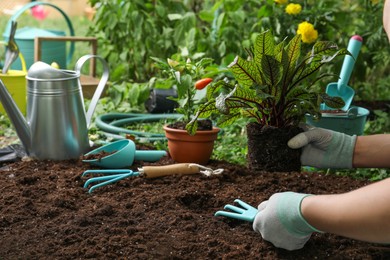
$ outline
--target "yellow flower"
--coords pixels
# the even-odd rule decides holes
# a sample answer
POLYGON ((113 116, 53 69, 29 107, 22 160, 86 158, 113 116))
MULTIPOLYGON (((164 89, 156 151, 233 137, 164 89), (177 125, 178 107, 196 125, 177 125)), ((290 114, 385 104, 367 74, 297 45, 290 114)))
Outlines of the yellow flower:
POLYGON ((298 25, 297 35, 298 34, 300 34, 302 37, 302 41, 305 43, 311 43, 317 40, 318 36, 318 31, 314 29, 314 26, 310 23, 306 21, 303 22, 298 25))
POLYGON ((295 4, 291 3, 286 6, 285 11, 286 13, 292 15, 296 15, 300 13, 302 9, 302 6, 299 4, 295 4))
POLYGON ((284 5, 288 3, 288 0, 274 0, 275 3, 278 4, 284 5))

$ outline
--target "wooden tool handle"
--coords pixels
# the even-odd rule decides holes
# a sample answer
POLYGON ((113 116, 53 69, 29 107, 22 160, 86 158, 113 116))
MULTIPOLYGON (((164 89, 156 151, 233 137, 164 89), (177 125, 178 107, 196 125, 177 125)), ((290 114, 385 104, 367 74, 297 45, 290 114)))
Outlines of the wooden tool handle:
POLYGON ((141 171, 143 175, 147 178, 153 178, 171 175, 180 174, 195 174, 200 172, 199 167, 196 165, 191 165, 188 163, 183 163, 179 164, 175 164, 163 166, 144 166, 141 171))

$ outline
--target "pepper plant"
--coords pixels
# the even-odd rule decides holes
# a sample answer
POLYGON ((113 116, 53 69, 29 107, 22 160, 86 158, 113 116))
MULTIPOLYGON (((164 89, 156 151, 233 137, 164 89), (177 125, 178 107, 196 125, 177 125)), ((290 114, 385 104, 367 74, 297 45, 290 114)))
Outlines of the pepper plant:
POLYGON ((209 87, 207 93, 208 101, 200 106, 195 116, 186 127, 187 131, 191 134, 195 133, 198 117, 208 117, 215 113, 221 114, 218 123, 220 127, 229 125, 237 119, 243 117, 249 117, 261 125, 267 125, 279 128, 300 124, 306 113, 320 117, 320 104, 325 103, 328 107, 340 108, 345 104, 340 97, 331 97, 318 88, 313 87, 320 79, 334 74, 317 74, 318 70, 324 65, 329 63, 336 57, 350 53, 345 49, 338 49, 337 45, 331 42, 316 42, 308 54, 301 56, 301 36, 297 35, 288 42, 275 43, 274 37, 270 30, 257 35, 253 48, 248 50, 249 56, 247 60, 238 56, 228 67, 234 78, 233 83, 228 80, 221 80, 209 87))
POLYGON ((177 102, 178 106, 175 111, 184 116, 179 120, 186 124, 191 121, 192 117, 203 100, 195 95, 198 93, 196 92, 204 88, 210 83, 212 79, 206 76, 212 74, 212 71, 216 71, 216 68, 212 66, 213 59, 209 58, 203 58, 198 61, 193 61, 189 58, 185 61, 178 58, 169 58, 165 61, 155 57, 151 58, 156 62, 156 66, 165 74, 169 77, 166 80, 170 85, 176 89, 177 93, 177 97, 169 97, 176 102, 177 102))

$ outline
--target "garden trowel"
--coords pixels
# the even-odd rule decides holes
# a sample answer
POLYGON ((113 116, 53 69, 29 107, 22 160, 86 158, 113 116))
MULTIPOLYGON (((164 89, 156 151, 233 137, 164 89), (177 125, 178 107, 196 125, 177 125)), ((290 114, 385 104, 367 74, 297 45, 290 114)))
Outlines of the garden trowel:
POLYGON ((131 166, 135 160, 138 161, 155 162, 161 159, 162 157, 167 156, 167 152, 163 150, 137 150, 134 142, 127 139, 116 141, 100 147, 84 155, 83 162, 98 166, 105 168, 116 169, 131 166))
MULTIPOLYGON (((344 59, 340 74, 340 77, 337 83, 329 83, 326 89, 326 93, 330 96, 337 96, 342 98, 346 105, 340 109, 345 111, 349 109, 355 94, 355 92, 348 84, 355 62, 357 58, 362 45, 362 41, 363 41, 362 37, 358 35, 353 35, 350 39, 347 49, 352 55, 346 55, 344 59)), ((333 108, 327 107, 324 103, 323 110, 331 109, 333 108)))

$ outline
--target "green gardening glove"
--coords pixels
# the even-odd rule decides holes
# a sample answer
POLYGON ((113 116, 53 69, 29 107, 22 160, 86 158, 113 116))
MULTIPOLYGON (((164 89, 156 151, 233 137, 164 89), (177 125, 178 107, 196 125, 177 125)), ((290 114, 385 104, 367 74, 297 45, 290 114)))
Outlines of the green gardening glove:
POLYGON ((321 232, 310 225, 303 217, 301 213, 301 201, 306 197, 311 195, 291 192, 284 192, 282 193, 277 193, 271 196, 268 201, 263 201, 258 207, 258 213, 255 218, 253 224, 253 228, 256 232, 260 233, 263 239, 271 242, 274 246, 290 250, 296 250, 302 248, 309 239, 313 232, 321 232))
POLYGON ((288 141, 288 145, 290 148, 295 149, 303 148, 301 156, 301 161, 302 165, 315 167, 318 168, 352 168, 353 154, 356 141, 356 135, 352 136, 337 132, 320 128, 313 128, 297 135, 288 141))

